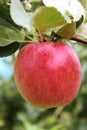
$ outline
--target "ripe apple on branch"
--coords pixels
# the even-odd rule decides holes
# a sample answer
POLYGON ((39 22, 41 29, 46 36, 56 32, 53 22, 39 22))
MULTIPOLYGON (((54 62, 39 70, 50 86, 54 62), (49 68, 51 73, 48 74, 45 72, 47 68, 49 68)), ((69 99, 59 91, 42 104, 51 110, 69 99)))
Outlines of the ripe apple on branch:
POLYGON ((20 92, 27 101, 34 105, 42 108, 46 108, 55 107, 59 105, 65 105, 71 102, 76 96, 80 86, 81 82, 82 75, 80 62, 78 57, 74 50, 68 45, 64 43, 60 42, 55 42, 54 46, 52 43, 53 42, 41 42, 41 43, 34 44, 36 43, 26 45, 24 48, 22 48, 18 55, 15 63, 14 74, 16 83, 18 88, 20 92))
MULTIPOLYGON (((10 9, 10 13, 11 19, 9 24, 8 21, 5 16, 1 15, 5 19, 4 22, 5 29, 7 29, 9 33, 9 39, 0 39, 2 40, 0 49, 4 50, 3 51, 3 52, 1 50, 1 56, 7 56, 19 49, 19 52, 15 62, 14 69, 14 75, 17 87, 21 94, 27 101, 36 106, 42 108, 50 108, 60 106, 64 106, 71 102, 76 96, 79 90, 81 84, 82 76, 81 66, 79 58, 74 50, 71 46, 64 42, 65 38, 68 42, 71 41, 78 41, 78 42, 87 44, 87 41, 84 40, 79 38, 80 35, 76 33, 76 31, 81 24, 83 23, 84 19, 84 12, 83 8, 80 3, 76 0, 72 1, 73 0, 67 0, 64 7, 64 4, 58 0, 55 0, 54 5, 53 3, 49 3, 48 0, 43 0, 42 6, 41 6, 33 11, 32 10, 32 6, 29 6, 30 7, 29 12, 26 12, 20 0, 11 0, 10 9), (77 15, 75 18, 75 13, 78 14, 78 12, 75 7, 75 12, 74 12, 70 9, 75 5, 73 4, 77 4, 78 8, 81 12, 79 19, 77 19, 77 15), (7 48, 9 48, 7 52, 8 53, 3 53, 7 48), (3 42, 6 41, 5 45, 3 42), (18 45, 15 47, 13 46, 18 45), (57 3, 59 2, 60 4, 57 3)), ((1 29, 3 30, 3 26, 1 29)), ((0 10, 1 11, 4 7, 0 10)), ((32 5, 32 1, 31 4, 32 5)))

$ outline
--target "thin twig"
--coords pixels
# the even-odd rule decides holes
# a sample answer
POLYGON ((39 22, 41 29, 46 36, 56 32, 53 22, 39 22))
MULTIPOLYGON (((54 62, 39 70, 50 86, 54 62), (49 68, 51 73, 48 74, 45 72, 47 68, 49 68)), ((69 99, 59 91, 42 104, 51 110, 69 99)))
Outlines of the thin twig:
POLYGON ((37 41, 34 42, 30 40, 20 40, 17 42, 22 43, 37 43, 37 41))
POLYGON ((73 36, 70 40, 76 41, 83 44, 87 44, 87 41, 74 37, 73 36))

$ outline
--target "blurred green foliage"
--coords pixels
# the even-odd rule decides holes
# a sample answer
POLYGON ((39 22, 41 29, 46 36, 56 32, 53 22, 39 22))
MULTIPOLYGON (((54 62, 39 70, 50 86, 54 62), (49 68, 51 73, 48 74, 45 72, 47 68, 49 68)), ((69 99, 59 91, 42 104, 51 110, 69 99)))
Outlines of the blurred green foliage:
MULTIPOLYGON (((14 78, 12 75, 9 79, 5 80, 0 74, 0 130, 87 130, 87 45, 86 45, 79 43, 80 44, 72 43, 71 41, 72 46, 77 52, 81 61, 82 67, 83 77, 81 87, 77 97, 76 98, 72 103, 66 106, 61 110, 61 107, 49 109, 42 109, 36 108, 25 101, 24 100, 19 93, 17 89, 15 83, 14 78)), ((87 24, 85 23, 79 28, 78 32, 85 35, 86 33, 87 35, 87 24)), ((84 6, 86 9, 87 7, 87 3, 85 0, 80 0, 84 6)), ((14 57, 11 59, 13 60, 6 64, 13 66, 14 58, 14 57)), ((35 2, 33 5, 33 9, 37 6, 39 5, 37 3, 35 7, 35 2)))

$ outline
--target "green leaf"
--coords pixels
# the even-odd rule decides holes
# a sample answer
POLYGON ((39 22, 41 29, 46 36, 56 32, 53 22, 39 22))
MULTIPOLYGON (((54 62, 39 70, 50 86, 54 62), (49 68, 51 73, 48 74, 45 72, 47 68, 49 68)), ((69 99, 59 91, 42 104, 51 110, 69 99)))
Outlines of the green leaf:
POLYGON ((46 31, 46 30, 51 28, 54 27, 61 26, 69 22, 70 24, 71 20, 69 19, 65 20, 67 19, 59 12, 58 12, 56 8, 52 7, 47 7, 43 6, 38 9, 37 10, 34 17, 34 21, 35 27, 36 27, 38 31, 42 32, 46 31))
POLYGON ((9 7, 8 7, 4 5, 0 5, 0 26, 4 26, 15 30, 20 30, 21 28, 15 24, 13 22, 11 18, 10 13, 9 7))
POLYGON ((59 29, 57 33, 58 33, 58 36, 59 34, 62 38, 69 39, 75 34, 76 27, 76 23, 74 22, 67 24, 63 26, 63 27, 59 29))
POLYGON ((15 42, 11 44, 3 47, 0 47, 0 57, 8 56, 14 53, 19 47, 19 43, 15 42))
POLYGON ((0 46, 5 46, 12 43, 17 41, 24 40, 24 36, 21 31, 20 33, 19 31, 19 33, 11 29, 1 26, 0 27, 0 46))
POLYGON ((0 26, 9 27, 7 28, 15 29, 14 26, 13 26, 8 22, 2 18, 0 16, 0 26))
POLYGON ((58 34, 53 31, 51 33, 51 37, 61 38, 58 34))
POLYGON ((33 21, 33 13, 28 13, 24 10, 23 6, 20 1, 21 0, 11 0, 10 11, 11 16, 14 22, 18 25, 24 27, 30 32, 32 27, 33 21))
POLYGON ((76 22, 76 28, 77 28, 82 24, 84 20, 84 16, 82 15, 80 19, 76 22))

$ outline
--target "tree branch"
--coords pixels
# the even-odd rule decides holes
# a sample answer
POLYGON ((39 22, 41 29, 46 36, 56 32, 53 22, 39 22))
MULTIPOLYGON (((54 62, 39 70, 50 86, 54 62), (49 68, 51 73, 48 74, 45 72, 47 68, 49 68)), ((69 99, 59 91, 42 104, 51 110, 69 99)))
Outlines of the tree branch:
POLYGON ((73 36, 70 40, 76 41, 83 44, 87 44, 87 41, 74 37, 73 36))

